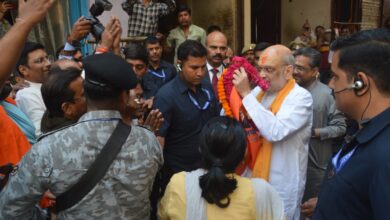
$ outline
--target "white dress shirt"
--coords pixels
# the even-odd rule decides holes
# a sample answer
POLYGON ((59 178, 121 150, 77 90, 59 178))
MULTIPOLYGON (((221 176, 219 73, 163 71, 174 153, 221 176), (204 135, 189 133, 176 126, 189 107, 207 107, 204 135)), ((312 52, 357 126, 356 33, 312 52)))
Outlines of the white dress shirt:
MULTIPOLYGON (((214 68, 207 62, 206 67, 207 65, 208 75, 210 79, 210 82, 212 82, 213 74, 214 74, 213 71, 214 68)), ((225 67, 221 64, 217 69, 219 70, 217 74, 217 78, 219 79, 223 72, 224 68, 225 67)))
POLYGON ((17 92, 15 100, 18 106, 29 118, 32 121, 35 128, 35 133, 37 137, 41 134, 41 120, 46 109, 46 107, 43 101, 41 92, 41 88, 42 84, 26 81, 27 82, 28 82, 30 86, 23 89, 17 92))
POLYGON ((294 87, 286 97, 276 115, 274 115, 271 111, 264 107, 264 102, 268 108, 276 96, 266 93, 261 103, 257 101, 256 97, 261 90, 258 86, 248 95, 243 100, 243 105, 259 130, 262 136, 273 144, 271 160, 269 182, 276 190, 284 202, 287 220, 295 219, 299 219, 300 213, 300 206, 303 195, 306 179, 308 155, 308 145, 311 134, 312 120, 312 116, 313 112, 312 107, 313 101, 309 92, 298 85, 296 83, 294 87))

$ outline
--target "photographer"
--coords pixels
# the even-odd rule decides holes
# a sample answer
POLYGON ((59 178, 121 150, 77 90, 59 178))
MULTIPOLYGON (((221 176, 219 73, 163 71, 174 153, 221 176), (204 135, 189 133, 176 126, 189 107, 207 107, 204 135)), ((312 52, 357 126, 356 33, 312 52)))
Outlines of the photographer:
POLYGON ((163 16, 167 15, 172 12, 176 9, 176 4, 174 0, 169 0, 162 2, 158 2, 154 0, 127 0, 121 4, 123 9, 129 16, 128 27, 128 37, 144 36, 155 35, 161 37, 163 36, 159 33, 157 33, 158 23, 159 18, 163 16))
POLYGON ((80 61, 80 56, 77 56, 77 52, 80 51, 81 44, 80 43, 81 40, 87 37, 91 30, 91 21, 86 19, 83 15, 75 22, 73 26, 70 34, 68 35, 67 40, 63 49, 59 54, 58 59, 72 59, 76 61, 80 61))

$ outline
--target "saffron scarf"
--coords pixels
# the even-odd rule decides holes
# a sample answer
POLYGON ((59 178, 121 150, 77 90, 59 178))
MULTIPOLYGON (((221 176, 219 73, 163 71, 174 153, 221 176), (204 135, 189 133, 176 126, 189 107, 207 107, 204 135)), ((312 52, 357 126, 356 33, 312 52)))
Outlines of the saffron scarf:
POLYGON ((259 131, 250 118, 247 113, 245 109, 242 105, 242 100, 234 86, 230 95, 230 105, 233 117, 239 121, 242 125, 244 129, 246 136, 247 147, 247 151, 244 162, 240 164, 236 169, 236 173, 240 175, 244 172, 247 166, 252 170, 254 168, 256 160, 256 156, 257 156, 262 144, 259 131))
MULTIPOLYGON (((270 168, 272 152, 272 143, 260 136, 261 147, 258 150, 256 155, 252 155, 256 158, 252 170, 252 177, 259 177, 264 179, 268 181, 269 179, 270 168)), ((295 81, 292 79, 290 79, 281 91, 280 90, 272 103, 270 107, 270 111, 275 115, 276 115, 280 108, 283 102, 286 97, 295 86, 295 81)), ((262 90, 256 97, 259 102, 261 102, 265 94, 262 90)))

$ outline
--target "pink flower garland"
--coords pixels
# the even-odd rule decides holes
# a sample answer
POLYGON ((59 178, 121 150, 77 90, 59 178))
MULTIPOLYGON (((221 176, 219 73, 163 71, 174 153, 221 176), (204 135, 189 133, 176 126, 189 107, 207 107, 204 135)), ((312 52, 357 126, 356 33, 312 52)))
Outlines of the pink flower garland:
POLYGON ((233 57, 231 66, 226 70, 228 71, 224 74, 223 81, 223 82, 225 89, 226 100, 230 100, 231 91, 232 91, 234 85, 233 84, 233 79, 234 71, 240 68, 241 67, 243 67, 246 72, 248 76, 249 81, 257 85, 264 91, 265 91, 269 88, 269 84, 261 77, 256 68, 251 65, 245 58, 237 56, 233 57))

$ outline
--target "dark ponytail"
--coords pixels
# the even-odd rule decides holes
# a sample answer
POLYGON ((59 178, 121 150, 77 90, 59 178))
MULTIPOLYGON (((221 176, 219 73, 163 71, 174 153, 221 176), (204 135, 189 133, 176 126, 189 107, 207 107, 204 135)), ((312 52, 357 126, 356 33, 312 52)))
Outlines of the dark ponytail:
POLYGON ((221 208, 229 207, 230 201, 229 195, 237 188, 237 182, 233 176, 227 176, 228 173, 233 173, 238 164, 241 162, 244 156, 246 146, 245 135, 244 131, 240 124, 235 120, 227 117, 216 117, 209 121, 202 130, 200 137, 200 146, 203 162, 203 168, 208 172, 199 178, 199 184, 202 191, 202 196, 208 203, 216 205, 221 208))
POLYGON ((224 172, 221 167, 211 167, 207 173, 200 177, 199 182, 200 186, 202 190, 202 197, 205 198, 208 203, 215 204, 221 208, 226 208, 230 203, 230 199, 228 195, 235 190, 237 186, 237 182, 234 178, 230 178, 226 177, 224 172), (226 197, 227 201, 221 201, 225 199, 226 197))

